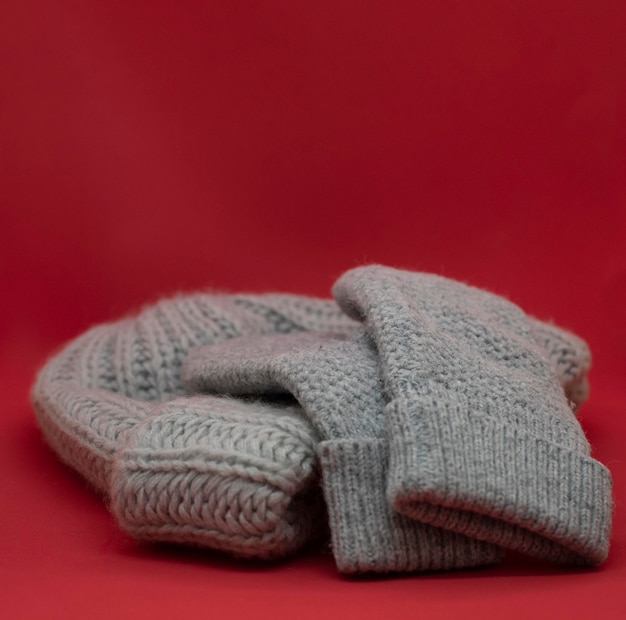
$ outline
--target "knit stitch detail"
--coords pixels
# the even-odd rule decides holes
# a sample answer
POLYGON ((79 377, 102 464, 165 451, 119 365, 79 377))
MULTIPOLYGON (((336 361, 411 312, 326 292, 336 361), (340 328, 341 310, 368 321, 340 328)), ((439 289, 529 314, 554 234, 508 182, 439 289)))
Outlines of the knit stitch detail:
POLYGON ((302 406, 302 413, 316 428, 322 439, 322 470, 336 563, 341 572, 384 572, 447 569, 475 566, 482 562, 492 563, 501 556, 500 551, 485 544, 477 546, 475 541, 451 534, 396 515, 385 498, 387 464, 384 401, 375 352, 367 335, 358 329, 351 338, 317 332, 268 336, 227 341, 214 346, 199 347, 189 354, 183 370, 183 381, 195 392, 209 391, 237 395, 291 393, 302 406))
POLYGON ((598 461, 488 416, 480 415, 487 405, 447 395, 439 397, 404 396, 390 403, 387 408, 388 421, 397 431, 391 441, 391 456, 388 495, 390 503, 402 514, 482 540, 555 562, 578 565, 598 564, 605 559, 608 551, 612 504, 605 499, 611 495, 611 480, 609 471, 598 461))
POLYGON ((253 406, 226 398, 213 398, 199 403, 183 399, 184 389, 180 377, 182 362, 191 348, 252 334, 269 334, 278 329, 301 330, 330 327, 348 333, 355 324, 339 311, 333 302, 287 295, 243 296, 267 310, 259 314, 226 295, 197 294, 159 301, 133 317, 92 328, 53 357, 40 372, 31 393, 37 419, 47 441, 63 461, 75 469, 110 499, 112 511, 122 528, 136 537, 198 544, 248 557, 270 558, 292 553, 325 530, 318 479, 315 430, 274 402, 271 407, 253 406), (216 423, 225 414, 231 422, 216 423), (212 463, 212 467, 200 467, 201 462, 212 463), (203 423, 189 422, 194 415, 203 423), (255 458, 253 450, 264 447, 255 458))
POLYGON ((177 399, 169 402, 138 426, 127 444, 117 457, 111 484, 112 508, 122 529, 139 538, 193 543, 231 552, 236 555, 260 557, 266 559, 281 556, 310 537, 315 525, 314 519, 323 513, 321 498, 313 492, 316 479, 315 435, 292 408, 279 409, 257 403, 235 402, 209 396, 177 399))
POLYGON ((598 563, 606 556, 611 513, 609 472, 589 456, 589 446, 565 399, 576 409, 586 398, 590 357, 585 342, 555 326, 533 320, 504 299, 428 274, 413 274, 376 266, 349 271, 334 288, 339 303, 294 295, 229 295, 200 293, 163 300, 117 322, 92 328, 58 353, 41 369, 31 393, 38 422, 52 449, 106 496, 121 528, 138 538, 200 545, 246 557, 271 558, 289 555, 326 530, 321 484, 327 501, 335 557, 341 572, 433 570, 490 564, 502 557, 499 546, 566 563, 598 563), (196 394, 217 388, 221 394, 196 394), (262 396, 251 400, 248 389, 262 396))
POLYGON ((363 439, 325 441, 320 444, 320 454, 324 492, 327 502, 334 555, 339 571, 346 573, 448 570, 495 564, 502 559, 502 550, 495 546, 437 527, 433 527, 403 515, 393 509, 385 496, 389 455, 386 440, 363 439))

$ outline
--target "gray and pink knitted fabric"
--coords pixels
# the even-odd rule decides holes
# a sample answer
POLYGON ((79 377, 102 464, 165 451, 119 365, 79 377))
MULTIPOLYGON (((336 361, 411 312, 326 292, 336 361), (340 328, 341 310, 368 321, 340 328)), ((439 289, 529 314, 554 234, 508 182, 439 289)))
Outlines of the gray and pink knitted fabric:
POLYGON ((439 276, 372 265, 347 271, 333 286, 334 301, 280 294, 250 295, 194 294, 161 301, 132 318, 93 328, 67 346, 42 369, 31 393, 37 418, 47 440, 60 457, 104 493, 120 528, 138 538, 191 544, 225 551, 240 557, 271 558, 286 556, 329 533, 337 568, 344 573, 442 570, 496 564, 508 549, 560 563, 580 566, 600 564, 607 556, 612 512, 610 472, 594 458, 574 412, 587 396, 588 347, 578 337, 555 326, 538 321, 502 297, 439 276))

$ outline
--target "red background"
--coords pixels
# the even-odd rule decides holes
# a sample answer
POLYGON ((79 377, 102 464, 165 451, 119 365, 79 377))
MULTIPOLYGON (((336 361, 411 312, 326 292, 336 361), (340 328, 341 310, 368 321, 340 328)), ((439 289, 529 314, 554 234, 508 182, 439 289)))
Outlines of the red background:
POLYGON ((158 2, 9 0, 0 7, 0 314, 0 374, 2 385, 0 552, 0 602, 7 618, 245 617, 358 618, 396 617, 621 618, 626 614, 626 529, 623 523, 626 368, 626 8, 623 1, 370 2, 366 1, 158 2), (234 562, 211 553, 146 547, 119 533, 100 499, 43 445, 26 396, 35 371, 57 347, 96 322, 112 319, 166 293, 208 287, 234 291, 278 290, 325 295, 343 270, 368 261, 440 273, 503 293, 539 318, 551 318, 587 338, 594 353, 591 399, 582 410, 582 422, 598 458, 613 470, 617 506, 610 559, 596 571, 571 572, 513 556, 499 569, 381 579, 348 580, 337 575, 330 555, 313 553, 272 567, 234 562))

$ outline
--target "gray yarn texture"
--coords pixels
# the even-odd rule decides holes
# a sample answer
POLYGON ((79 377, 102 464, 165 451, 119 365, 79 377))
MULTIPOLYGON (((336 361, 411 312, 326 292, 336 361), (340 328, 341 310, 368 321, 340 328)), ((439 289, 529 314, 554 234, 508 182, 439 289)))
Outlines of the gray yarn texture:
POLYGON ((106 495, 110 509, 122 529, 140 539, 188 543, 225 551, 238 556, 267 559, 290 554, 325 531, 317 461, 317 435, 292 404, 250 402, 229 398, 185 394, 180 376, 183 359, 194 346, 253 335, 325 329, 340 333, 354 329, 353 324, 332 302, 285 295, 237 296, 197 294, 161 301, 132 318, 93 328, 66 347, 44 366, 32 390, 32 402, 44 437, 61 458, 106 495))
POLYGON ((389 403, 385 410, 390 446, 390 460, 387 493, 389 502, 401 514, 508 548, 554 561, 572 564, 596 564, 606 559, 611 521, 611 476, 605 467, 590 457, 590 448, 554 370, 535 334, 535 327, 519 307, 496 295, 431 274, 407 273, 379 266, 353 270, 343 275, 334 286, 333 293, 344 312, 363 321, 376 346, 389 403))
POLYGON ((212 391, 237 395, 291 393, 302 406, 302 411, 319 433, 321 470, 329 516, 335 558, 340 572, 427 570, 460 568, 493 563, 501 558, 500 548, 442 529, 430 526, 395 512, 386 499, 387 466, 388 458, 384 411, 385 404, 375 351, 368 336, 360 330, 349 338, 316 333, 269 336, 225 342, 216 346, 200 347, 191 352, 184 365, 183 381, 193 391, 212 391))
POLYGON ((611 519, 611 480, 607 469, 595 460, 573 412, 587 399, 588 348, 581 339, 553 325, 537 321, 501 297, 437 276, 371 266, 347 271, 333 287, 336 302, 292 295, 230 295, 202 293, 163 300, 132 317, 94 328, 67 345, 43 367, 32 390, 32 400, 43 435, 58 455, 103 493, 120 528, 138 538, 198 545, 245 557, 268 559, 290 555, 329 530, 338 570, 345 573, 440 570, 494 564, 507 548, 566 564, 597 564, 607 556, 611 519))

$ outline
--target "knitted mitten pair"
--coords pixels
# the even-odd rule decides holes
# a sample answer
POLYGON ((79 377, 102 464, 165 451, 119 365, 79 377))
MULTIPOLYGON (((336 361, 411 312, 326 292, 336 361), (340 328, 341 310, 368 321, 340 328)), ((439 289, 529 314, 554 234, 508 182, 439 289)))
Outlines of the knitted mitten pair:
POLYGON ((336 303, 291 296, 195 296, 162 302, 134 319, 90 331, 47 365, 32 393, 42 428, 60 455, 110 496, 112 509, 122 527, 138 537, 196 543, 248 556, 271 557, 292 552, 317 533, 321 512, 317 458, 337 565, 341 572, 431 570, 467 567, 497 562, 506 548, 569 564, 595 564, 606 557, 611 513, 609 472, 589 455, 589 447, 572 411, 586 398, 589 355, 585 344, 573 335, 530 318, 510 302, 489 293, 437 276, 370 266, 346 272, 333 287, 336 303))

